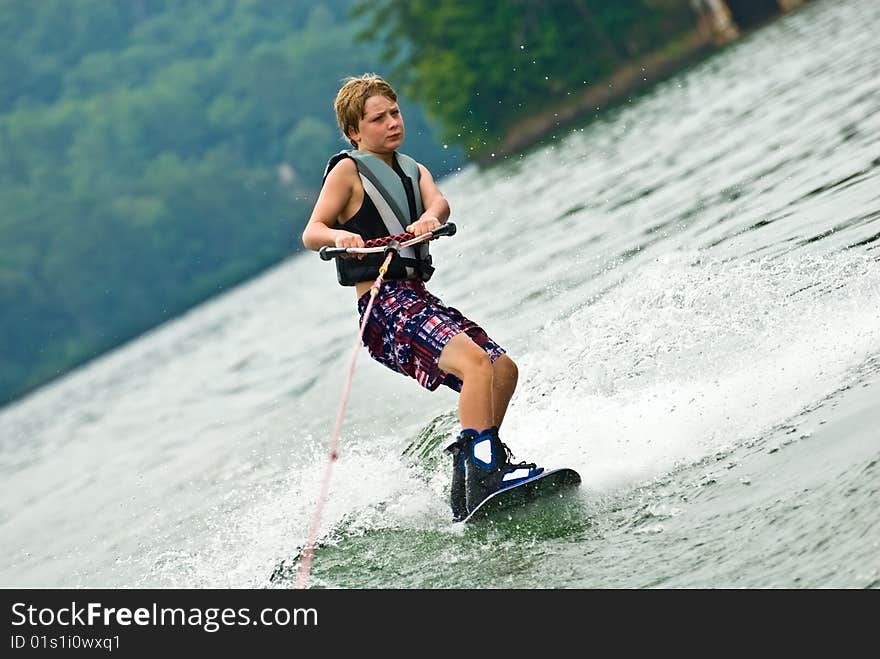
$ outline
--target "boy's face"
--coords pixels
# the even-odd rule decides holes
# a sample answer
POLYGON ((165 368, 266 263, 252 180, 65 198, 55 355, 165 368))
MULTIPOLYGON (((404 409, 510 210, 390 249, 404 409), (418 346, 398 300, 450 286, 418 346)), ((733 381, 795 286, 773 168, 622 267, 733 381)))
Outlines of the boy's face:
POLYGON ((403 118, 397 103, 382 95, 375 95, 368 98, 364 107, 364 115, 359 121, 357 130, 350 136, 358 145, 359 150, 376 153, 389 153, 395 151, 403 141, 405 132, 403 118))

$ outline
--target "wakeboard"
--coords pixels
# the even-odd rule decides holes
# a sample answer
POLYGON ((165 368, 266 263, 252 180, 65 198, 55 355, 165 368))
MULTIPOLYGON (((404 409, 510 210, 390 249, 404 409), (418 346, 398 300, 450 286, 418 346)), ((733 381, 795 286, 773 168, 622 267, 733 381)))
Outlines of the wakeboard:
POLYGON ((536 499, 561 492, 566 489, 578 486, 581 481, 581 477, 575 470, 568 468, 559 468, 544 472, 512 486, 500 489, 487 497, 464 519, 462 523, 471 523, 491 517, 508 510, 523 506, 536 499))

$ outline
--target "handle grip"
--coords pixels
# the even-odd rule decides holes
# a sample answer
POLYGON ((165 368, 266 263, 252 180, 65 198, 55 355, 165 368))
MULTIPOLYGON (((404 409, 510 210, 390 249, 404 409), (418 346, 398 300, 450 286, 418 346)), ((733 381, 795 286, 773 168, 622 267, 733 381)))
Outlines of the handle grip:
POLYGON ((320 258, 324 261, 328 261, 338 256, 347 252, 347 248, 325 247, 320 248, 319 253, 320 258))
MULTIPOLYGON (((323 261, 328 261, 338 256, 348 253, 350 248, 328 247, 324 246, 317 252, 323 261)), ((430 232, 431 236, 430 240, 440 237, 456 235, 457 229, 455 223, 447 222, 447 223, 430 232)))
POLYGON ((456 234, 457 228, 455 224, 448 221, 447 223, 432 231, 431 233, 434 238, 441 237, 450 237, 456 234))

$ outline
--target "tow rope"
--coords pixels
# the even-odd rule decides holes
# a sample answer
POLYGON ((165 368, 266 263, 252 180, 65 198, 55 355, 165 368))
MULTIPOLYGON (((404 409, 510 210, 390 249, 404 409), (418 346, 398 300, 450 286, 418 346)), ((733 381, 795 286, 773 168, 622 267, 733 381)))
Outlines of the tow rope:
POLYGON ((385 256, 377 277, 370 289, 370 297, 364 312, 354 348, 350 357, 349 366, 335 420, 325 469, 318 500, 297 574, 295 588, 302 589, 307 587, 318 532, 329 487, 333 464, 338 458, 338 445, 345 410, 349 396, 356 363, 361 347, 366 326, 369 320, 372 307, 383 283, 390 262, 400 249, 442 236, 450 236, 455 234, 456 228, 454 224, 448 223, 433 231, 415 238, 410 232, 368 241, 365 248, 334 248, 324 247, 319 252, 321 259, 326 261, 344 254, 368 254, 384 252, 385 256))

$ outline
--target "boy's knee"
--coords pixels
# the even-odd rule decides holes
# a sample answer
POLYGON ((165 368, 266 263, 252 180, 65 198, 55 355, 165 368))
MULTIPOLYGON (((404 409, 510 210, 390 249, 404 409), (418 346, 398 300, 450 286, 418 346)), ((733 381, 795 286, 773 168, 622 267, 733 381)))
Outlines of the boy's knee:
POLYGON ((499 356, 494 363, 495 375, 508 379, 516 380, 518 377, 518 368, 515 362, 505 354, 499 356))
POLYGON ((492 371, 493 366, 488 354, 478 348, 477 349, 468 351, 464 358, 463 370, 466 377, 469 375, 490 375, 492 371))
POLYGON ((481 370, 486 370, 491 371, 492 367, 492 363, 488 354, 480 349, 472 352, 470 356, 474 367, 478 368, 481 370))

